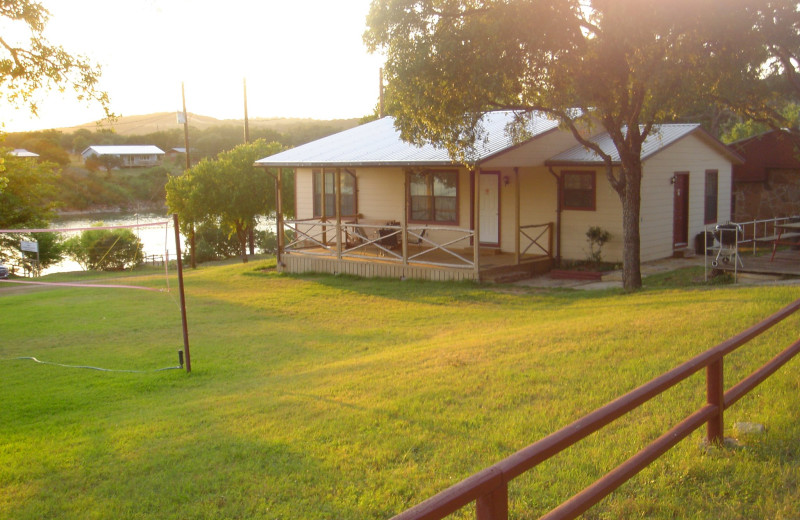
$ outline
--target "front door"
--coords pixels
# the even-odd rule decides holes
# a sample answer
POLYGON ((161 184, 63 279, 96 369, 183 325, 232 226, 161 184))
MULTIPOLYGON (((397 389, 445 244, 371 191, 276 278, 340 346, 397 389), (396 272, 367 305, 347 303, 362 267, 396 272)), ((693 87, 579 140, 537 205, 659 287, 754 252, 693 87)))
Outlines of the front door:
POLYGON ((498 172, 481 172, 480 177, 480 240, 482 245, 493 246, 499 246, 500 217, 499 208, 500 210, 499 190, 500 176, 498 172))
POLYGON ((673 247, 677 249, 688 246, 688 221, 689 179, 689 173, 675 173, 674 178, 674 230, 673 247))

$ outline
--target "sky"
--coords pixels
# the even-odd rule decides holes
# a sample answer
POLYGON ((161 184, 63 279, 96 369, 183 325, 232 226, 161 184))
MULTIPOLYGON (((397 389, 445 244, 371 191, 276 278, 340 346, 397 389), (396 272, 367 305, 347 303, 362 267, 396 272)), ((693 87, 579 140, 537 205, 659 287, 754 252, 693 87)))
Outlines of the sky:
MULTIPOLYGON (((83 55, 102 66, 101 88, 109 93, 113 113, 124 116, 181 110, 181 82, 184 86, 187 112, 220 118, 243 119, 243 82, 246 78, 248 114, 250 118, 296 117, 322 119, 362 117, 372 112, 378 101, 379 73, 384 58, 369 53, 362 41, 370 0, 41 0, 52 16, 44 32, 50 43, 63 46, 68 53, 83 55)), ((24 108, 16 110, 0 105, 0 119, 6 132, 75 126, 103 118, 102 108, 74 100, 74 96, 55 92, 42 97, 37 118, 24 108)))

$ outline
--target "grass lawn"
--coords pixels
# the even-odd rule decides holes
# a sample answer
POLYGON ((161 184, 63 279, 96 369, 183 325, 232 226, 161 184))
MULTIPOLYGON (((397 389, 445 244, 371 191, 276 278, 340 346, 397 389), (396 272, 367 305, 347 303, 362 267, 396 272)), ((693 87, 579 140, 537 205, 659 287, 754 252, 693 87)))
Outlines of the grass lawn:
MULTIPOLYGON (((0 284, 0 519, 224 519, 233 518, 316 519, 387 518, 533 442, 766 317, 800 296, 798 287, 672 287, 663 279, 642 292, 547 290, 325 276, 287 276, 264 270, 268 261, 205 267, 185 273, 193 372, 152 370, 176 365, 182 338, 177 293, 58 287, 20 292, 0 284), (56 363, 146 372, 136 373, 67 368, 15 359, 29 356, 56 363)), ((797 358, 726 413, 726 435, 740 421, 765 424, 766 433, 740 439, 742 447, 705 450, 700 430, 586 514, 585 518, 799 518, 800 510, 800 362, 797 358)), ((701 374, 513 482, 509 492, 512 518, 536 518, 624 460, 705 401, 705 376, 701 374)), ((726 381, 737 381, 799 337, 800 318, 794 316, 727 360, 726 381)), ((155 272, 119 281, 162 288, 165 280, 155 272)))

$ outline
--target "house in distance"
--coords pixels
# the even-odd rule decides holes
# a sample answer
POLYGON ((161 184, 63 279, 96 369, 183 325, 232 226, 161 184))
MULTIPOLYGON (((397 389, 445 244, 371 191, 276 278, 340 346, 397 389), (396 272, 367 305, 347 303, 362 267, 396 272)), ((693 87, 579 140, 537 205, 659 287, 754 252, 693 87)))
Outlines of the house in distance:
POLYGON ((119 160, 119 167, 125 168, 144 167, 149 167, 158 165, 165 154, 161 149, 153 145, 93 145, 86 148, 81 154, 84 161, 93 157, 99 160, 106 158, 111 158, 119 160))

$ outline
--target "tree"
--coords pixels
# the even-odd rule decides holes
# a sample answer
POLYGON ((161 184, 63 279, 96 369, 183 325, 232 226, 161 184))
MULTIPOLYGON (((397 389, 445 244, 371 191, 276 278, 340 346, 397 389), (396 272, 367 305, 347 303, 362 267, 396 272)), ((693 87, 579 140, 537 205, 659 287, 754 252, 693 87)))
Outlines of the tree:
MULTIPOLYGON (((122 270, 128 267, 132 267, 141 263, 143 256, 143 245, 137 236, 129 229, 92 229, 83 231, 79 236, 71 237, 65 241, 64 246, 67 254, 81 265, 84 269, 105 271, 122 270)), ((102 226, 101 222, 96 226, 102 226)))
POLYGON ((278 143, 258 140, 252 143, 240 145, 231 150, 218 154, 214 160, 204 159, 181 176, 170 179, 167 185, 167 201, 170 211, 178 213, 184 225, 212 222, 218 223, 238 238, 243 262, 247 262, 247 237, 258 216, 275 212, 274 179, 264 169, 254 166, 256 160, 281 151, 283 147, 278 143))
POLYGON ((471 147, 483 137, 479 118, 490 110, 513 110, 518 116, 512 132, 518 139, 524 138, 525 122, 534 111, 543 112, 560 121, 583 146, 594 151, 604 161, 606 177, 621 199, 623 224, 623 285, 628 292, 641 287, 640 256, 641 153, 643 141, 657 130, 658 123, 669 122, 702 99, 711 100, 718 90, 720 77, 732 78, 742 60, 719 43, 726 33, 748 23, 743 17, 734 18, 727 3, 707 0, 373 0, 364 39, 370 49, 384 51, 387 107, 404 139, 414 143, 431 143, 447 147, 453 157, 469 164, 471 147), (616 161, 588 138, 598 124, 609 134, 620 157, 616 161))
POLYGON ((44 32, 49 16, 48 11, 36 0, 0 0, 0 17, 10 21, 12 26, 27 34, 29 41, 7 39, 7 31, 0 38, 0 98, 5 102, 18 107, 26 106, 34 115, 38 110, 36 95, 40 92, 55 88, 61 90, 72 88, 79 100, 92 100, 100 103, 107 115, 111 116, 108 95, 97 87, 101 72, 99 66, 90 62, 84 56, 74 56, 59 46, 53 45, 46 39, 44 32))

